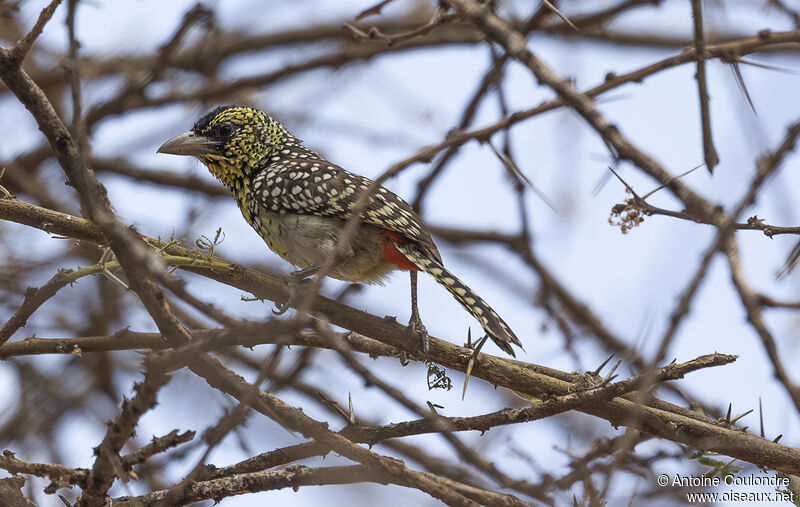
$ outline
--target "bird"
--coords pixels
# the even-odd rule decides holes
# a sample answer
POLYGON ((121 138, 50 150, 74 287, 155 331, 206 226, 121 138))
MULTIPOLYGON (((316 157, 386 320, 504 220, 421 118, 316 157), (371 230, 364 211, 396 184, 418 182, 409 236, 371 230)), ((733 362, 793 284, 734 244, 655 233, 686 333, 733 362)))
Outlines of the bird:
MULTIPOLYGON (((230 191, 245 219, 275 253, 299 269, 286 276, 289 285, 317 273, 334 252, 359 197, 373 182, 366 177, 347 171, 306 146, 281 123, 262 110, 240 105, 219 106, 198 119, 191 130, 167 140, 158 149, 159 153, 196 157, 230 191)), ((522 344, 508 325, 485 301, 445 267, 429 230, 410 205, 385 187, 377 186, 360 215, 360 227, 347 245, 346 252, 326 275, 352 283, 381 284, 390 273, 398 270, 411 272, 411 318, 408 326, 421 337, 426 358, 429 345, 428 333, 420 317, 417 301, 417 272, 424 271, 440 284, 479 322, 489 338, 506 354, 516 357, 512 344, 522 348, 522 344)))

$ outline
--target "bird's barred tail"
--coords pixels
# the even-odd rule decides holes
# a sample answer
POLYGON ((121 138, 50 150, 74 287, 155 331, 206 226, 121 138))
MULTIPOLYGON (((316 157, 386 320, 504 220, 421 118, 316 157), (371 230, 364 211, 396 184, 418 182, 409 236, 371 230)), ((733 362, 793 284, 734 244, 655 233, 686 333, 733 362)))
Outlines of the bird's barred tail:
POLYGON ((438 262, 426 255, 412 242, 395 245, 400 252, 421 269, 426 272, 447 289, 456 300, 478 321, 495 344, 505 352, 515 358, 515 353, 511 346, 512 343, 522 348, 522 344, 510 328, 496 312, 476 293, 438 262))

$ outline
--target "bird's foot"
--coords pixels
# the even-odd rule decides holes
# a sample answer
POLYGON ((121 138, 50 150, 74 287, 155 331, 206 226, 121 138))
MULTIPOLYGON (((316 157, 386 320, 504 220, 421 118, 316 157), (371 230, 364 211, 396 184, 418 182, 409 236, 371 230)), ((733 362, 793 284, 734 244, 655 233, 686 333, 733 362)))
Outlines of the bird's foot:
POLYGON ((405 367, 406 366, 410 363, 410 361, 407 354, 405 350, 402 350, 400 354, 399 359, 401 366, 405 367))
POLYGON ((427 363, 427 357, 429 349, 429 336, 427 330, 422 321, 418 313, 412 312, 412 315, 408 325, 412 330, 412 331, 420 336, 422 343, 424 357, 423 360, 427 363))
POLYGON ((282 277, 282 279, 287 285, 289 296, 285 302, 281 303, 275 302, 274 305, 275 307, 272 311, 274 315, 278 316, 283 314, 297 302, 297 296, 303 292, 298 289, 310 283, 309 274, 304 270, 299 270, 290 273, 282 277))

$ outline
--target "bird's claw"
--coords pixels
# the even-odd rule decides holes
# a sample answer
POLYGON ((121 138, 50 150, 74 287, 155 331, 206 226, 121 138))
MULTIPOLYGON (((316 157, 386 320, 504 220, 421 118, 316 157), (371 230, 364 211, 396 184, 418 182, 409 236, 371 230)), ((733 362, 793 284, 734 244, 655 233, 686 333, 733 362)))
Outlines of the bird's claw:
POLYGON ((272 311, 273 315, 278 316, 283 315, 290 307, 291 296, 285 303, 281 303, 275 302, 272 311))
POLYGON ((423 351, 424 355, 424 359, 426 362, 429 349, 429 336, 426 328, 418 315, 412 314, 411 318, 408 324, 412 331, 420 336, 422 343, 423 351))
POLYGON ((410 363, 410 361, 405 350, 402 350, 399 358, 401 366, 405 367, 406 366, 410 363))
POLYGON ((274 315, 278 316, 283 314, 296 303, 297 297, 299 292, 298 289, 301 285, 307 284, 309 281, 308 276, 300 271, 295 271, 283 276, 282 279, 287 286, 289 294, 289 296, 286 301, 282 303, 276 302, 274 304, 275 308, 271 311, 274 315))

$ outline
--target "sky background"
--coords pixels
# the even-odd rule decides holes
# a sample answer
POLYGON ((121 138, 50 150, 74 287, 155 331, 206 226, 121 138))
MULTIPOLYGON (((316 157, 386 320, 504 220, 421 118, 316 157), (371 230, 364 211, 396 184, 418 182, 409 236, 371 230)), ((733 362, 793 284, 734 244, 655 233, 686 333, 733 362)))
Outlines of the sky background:
MULTIPOLYGON (((651 358, 676 303, 716 233, 712 227, 661 217, 647 217, 643 224, 624 235, 608 222, 611 207, 627 198, 622 184, 608 175, 609 155, 601 140, 576 113, 560 109, 518 124, 511 132, 513 154, 521 169, 555 204, 556 212, 530 192, 527 212, 534 234, 533 248, 553 274, 611 330, 651 358)), ((314 149, 348 170, 372 177, 426 145, 438 143, 455 124, 491 60, 486 44, 383 56, 367 65, 351 65, 337 71, 314 71, 264 88, 251 96, 253 105, 266 109, 314 149)), ((800 421, 782 386, 776 381, 760 340, 749 325, 723 258, 717 256, 666 358, 682 362, 716 351, 741 356, 734 364, 691 374, 678 385, 697 398, 724 411, 731 402, 734 414, 755 409, 742 423, 757 431, 760 398, 767 438, 783 434, 782 443, 796 448, 800 442, 800 421)), ((741 71, 756 110, 754 114, 736 83, 730 66, 714 60, 707 62, 714 139, 721 160, 712 177, 703 167, 683 179, 702 196, 730 210, 750 183, 758 154, 776 148, 789 124, 800 118, 798 54, 778 53, 745 58, 775 69, 741 65, 741 71)), ((563 370, 594 370, 607 354, 591 339, 579 339, 572 354, 566 353, 560 333, 531 302, 538 288, 537 278, 503 247, 455 246, 438 242, 446 266, 482 295, 514 329, 526 348, 517 358, 563 370)), ((703 163, 694 65, 686 64, 602 96, 597 107, 635 144, 676 175, 703 163)), ((107 174, 100 176, 121 219, 147 235, 168 237, 191 209, 199 215, 185 237, 210 236, 221 226, 227 237, 216 253, 230 260, 283 273, 293 268, 273 255, 242 218, 233 200, 177 192, 107 174)), ((519 229, 516 204, 502 167, 487 145, 467 143, 429 193, 422 218, 430 225, 514 233, 519 229)), ((564 451, 585 452, 585 435, 620 435, 606 421, 581 414, 570 414, 517 427, 490 431, 489 438, 467 433, 462 437, 513 476, 534 477, 544 470, 556 476, 568 460, 564 451), (532 464, 511 453, 514 448, 533 459, 532 464)), ((192 1, 82 2, 78 12, 79 36, 84 54, 150 53, 167 38, 192 1)), ((215 180, 198 161, 155 154, 162 141, 191 127, 206 105, 158 107, 99 124, 90 139, 95 157, 124 157, 140 166, 215 180)), ((531 50, 558 73, 574 77, 579 90, 601 83, 608 72, 623 73, 678 53, 680 49, 641 49, 537 34, 528 39, 531 50)), ((232 30, 269 32, 350 19, 374 1, 212 2, 220 26, 232 30)), ((183 371, 161 392, 159 409, 144 415, 139 434, 162 434, 172 428, 202 430, 233 405, 224 396, 183 371)), ((399 366, 395 360, 364 360, 378 375, 424 402, 441 404, 445 415, 474 415, 521 403, 474 378, 463 403, 460 398, 461 375, 451 374, 458 390, 427 391, 423 365, 399 366)), ((363 485, 288 490, 225 500, 224 506, 253 505, 268 500, 278 505, 434 504, 432 499, 406 488, 363 485)), ((771 239, 756 231, 737 232, 746 277, 756 291, 784 300, 796 300, 800 272, 776 281, 775 275, 797 239, 788 236, 771 239)), ((385 423, 414 417, 356 379, 332 356, 308 375, 307 381, 330 387, 343 401, 352 391, 357 413, 366 420, 385 423)), ((480 328, 439 285, 423 275, 420 286, 421 315, 430 334, 459 344, 480 328)), ((707 33, 753 34, 766 27, 776 31, 794 29, 785 16, 741 1, 707 2, 707 33)), ((775 225, 797 225, 798 159, 791 155, 743 217, 756 215, 775 225)), ((303 441, 264 418, 253 416, 243 432, 217 447, 210 460, 220 467, 252 454, 303 441)), ((621 31, 691 37, 690 2, 666 0, 661 6, 623 17, 609 28, 621 31)), ((351 306, 406 322, 410 313, 408 275, 398 273, 383 287, 368 287, 350 300, 351 306)), ((42 138, 25 110, 7 97, 1 101, 0 130, 17 134, 0 145, 0 160, 7 160, 36 146, 42 138)), ((61 442, 69 466, 90 466, 104 421, 115 413, 101 411, 96 418, 75 419, 62 429, 75 437, 61 442)), ((188 275, 189 289, 237 316, 256 320, 270 315, 270 302, 242 302, 240 291, 188 275)), ((318 53, 326 48, 304 47, 267 54, 251 52, 221 69, 227 78, 259 74, 318 53)), ((512 62, 505 82, 510 111, 526 109, 554 96, 552 90, 537 85, 529 71, 512 62)), ((765 315, 788 369, 799 359, 797 317, 791 311, 766 310, 765 315)), ((416 164, 385 185, 410 201, 427 167, 416 164)), ((66 42, 62 6, 38 43, 61 51, 66 42)), ((658 184, 624 163, 619 172, 641 196, 658 184)), ((113 96, 121 83, 109 82, 83 90, 88 106, 113 96)), ((13 374, 0 362, 0 408, 14 399, 13 374)), ((483 102, 473 125, 486 126, 501 118, 496 99, 483 102)), ((53 238, 19 227, 18 239, 32 242, 33 250, 52 248, 53 238)), ((452 459, 452 450, 436 436, 409 439, 452 459)), ((299 396, 287 393, 283 399, 324 420, 331 417, 299 396)), ((610 504, 630 493, 634 478, 619 476, 610 504)), ((664 190, 650 198, 653 205, 679 210, 680 203, 664 190)), ((562 7, 568 16, 596 8, 594 2, 576 1, 562 7)), ((141 332, 155 329, 148 316, 140 310, 130 328, 141 332)), ((58 332, 32 323, 14 338, 58 332)), ((24 2, 22 7, 32 24, 42 2, 24 2)), ((384 11, 385 17, 404 12, 413 2, 399 2, 384 11)), ((345 285, 328 279, 323 292, 334 295, 345 285)), ((515 2, 510 12, 527 12, 532 2, 515 2)), ((37 357, 57 367, 70 358, 37 357)), ((120 374, 120 391, 130 389, 130 377, 120 374)), ((647 445, 677 450, 674 444, 650 441, 647 445)), ((49 496, 41 505, 59 505, 57 497, 49 496)), ((56 306, 70 297, 63 294, 48 304, 56 306)), ((490 342, 484 351, 502 355, 490 342)), ((324 464, 345 461, 329 455, 324 464)), ((59 167, 46 169, 58 177, 59 167)))

